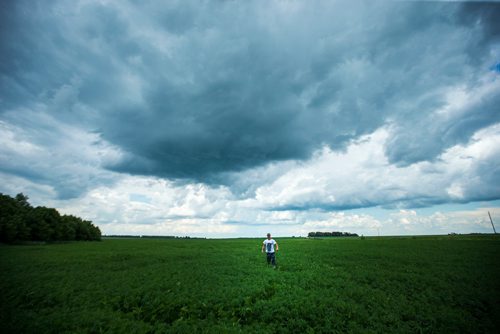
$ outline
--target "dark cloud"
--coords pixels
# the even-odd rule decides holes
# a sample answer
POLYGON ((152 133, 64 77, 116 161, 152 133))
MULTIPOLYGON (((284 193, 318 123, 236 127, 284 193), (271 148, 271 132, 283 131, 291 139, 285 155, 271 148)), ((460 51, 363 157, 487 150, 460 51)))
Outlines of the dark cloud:
POLYGON ((475 25, 479 25, 483 31, 482 41, 496 40, 500 39, 500 23, 498 19, 500 15, 500 2, 482 1, 477 2, 467 2, 463 3, 457 16, 459 22, 463 23, 467 27, 475 25))
POLYGON ((475 131, 498 121, 498 94, 490 94, 473 109, 458 116, 434 121, 434 112, 445 105, 444 96, 447 88, 457 85, 476 86, 483 72, 487 72, 499 28, 492 14, 498 12, 498 4, 403 3, 308 3, 208 2, 201 5, 197 2, 161 3, 123 2, 103 4, 88 2, 77 3, 20 1, 8 3, 2 12, 0 56, 1 113, 22 106, 44 104, 47 112, 62 121, 100 134, 101 138, 121 148, 126 153, 120 162, 108 163, 107 168, 121 172, 221 182, 220 173, 239 171, 277 161, 308 158, 317 149, 325 145, 341 151, 350 141, 390 123, 394 133, 386 149, 391 162, 402 165, 435 158, 451 145, 467 141, 475 131))

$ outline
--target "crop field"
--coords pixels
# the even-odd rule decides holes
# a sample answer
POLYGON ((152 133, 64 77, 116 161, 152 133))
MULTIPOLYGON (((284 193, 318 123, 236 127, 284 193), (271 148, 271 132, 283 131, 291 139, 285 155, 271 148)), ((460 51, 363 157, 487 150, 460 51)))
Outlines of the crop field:
POLYGON ((500 325, 500 238, 492 235, 481 236, 397 237, 328 239, 276 238, 280 247, 277 257, 278 269, 267 267, 264 255, 260 253, 262 239, 105 239, 101 242, 78 242, 51 244, 0 246, 0 331, 6 333, 163 333, 254 333, 346 333, 419 333, 496 333, 500 325))

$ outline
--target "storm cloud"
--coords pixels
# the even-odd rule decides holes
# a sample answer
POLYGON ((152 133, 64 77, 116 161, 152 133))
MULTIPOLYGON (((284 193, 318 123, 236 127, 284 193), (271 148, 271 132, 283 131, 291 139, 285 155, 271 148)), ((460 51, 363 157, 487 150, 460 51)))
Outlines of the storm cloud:
POLYGON ((349 142, 390 123, 394 133, 385 150, 392 163, 400 165, 435 159, 446 149, 458 143, 465 143, 476 131, 499 121, 499 91, 482 92, 483 78, 498 58, 498 27, 493 14, 500 7, 496 4, 385 2, 192 2, 188 1, 142 4, 131 2, 45 2, 20 1, 4 3, 2 13, 1 64, 2 113, 43 104, 47 113, 69 124, 76 124, 123 150, 123 159, 105 167, 121 172, 209 182, 222 172, 239 171, 275 161, 308 158, 325 144, 333 150, 343 150, 349 142), (483 95, 468 108, 461 106, 443 116, 439 112, 453 102, 453 92, 459 89, 483 95))

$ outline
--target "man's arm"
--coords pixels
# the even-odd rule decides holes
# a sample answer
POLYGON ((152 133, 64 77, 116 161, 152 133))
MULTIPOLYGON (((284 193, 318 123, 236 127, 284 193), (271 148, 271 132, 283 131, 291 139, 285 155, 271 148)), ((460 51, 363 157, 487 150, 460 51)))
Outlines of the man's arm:
POLYGON ((261 252, 264 253, 265 246, 263 242, 261 252))
POLYGON ((276 252, 279 250, 278 243, 276 242, 275 244, 276 248, 276 252))

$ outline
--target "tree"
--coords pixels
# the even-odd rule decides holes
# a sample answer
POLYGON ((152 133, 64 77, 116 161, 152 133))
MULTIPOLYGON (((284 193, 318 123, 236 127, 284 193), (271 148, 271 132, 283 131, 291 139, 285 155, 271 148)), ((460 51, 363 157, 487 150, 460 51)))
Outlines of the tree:
POLYGON ((55 208, 40 207, 33 208, 28 201, 28 196, 21 193, 16 195, 14 198, 0 193, 0 242, 6 242, 10 243, 14 242, 31 240, 36 241, 58 241, 81 240, 101 240, 101 231, 97 226, 93 225, 91 221, 85 221, 78 217, 67 215, 61 216, 55 208))
POLYGON ((27 197, 22 194, 18 194, 15 198, 0 193, 0 242, 12 242, 18 240, 29 240, 29 231, 26 225, 26 215, 32 207, 27 202, 27 197))
POLYGON ((32 240, 39 241, 53 241, 58 240, 55 231, 56 226, 57 222, 60 218, 59 214, 57 210, 44 207, 36 207, 29 216, 29 225, 31 229, 31 234, 32 240))
POLYGON ((22 193, 18 193, 15 198, 16 201, 20 207, 28 209, 32 207, 31 206, 28 201, 29 197, 25 195, 22 193))
POLYGON ((75 225, 73 222, 73 216, 63 215, 61 218, 61 224, 60 222, 61 230, 61 234, 62 240, 75 240, 76 233, 75 229, 75 225))

